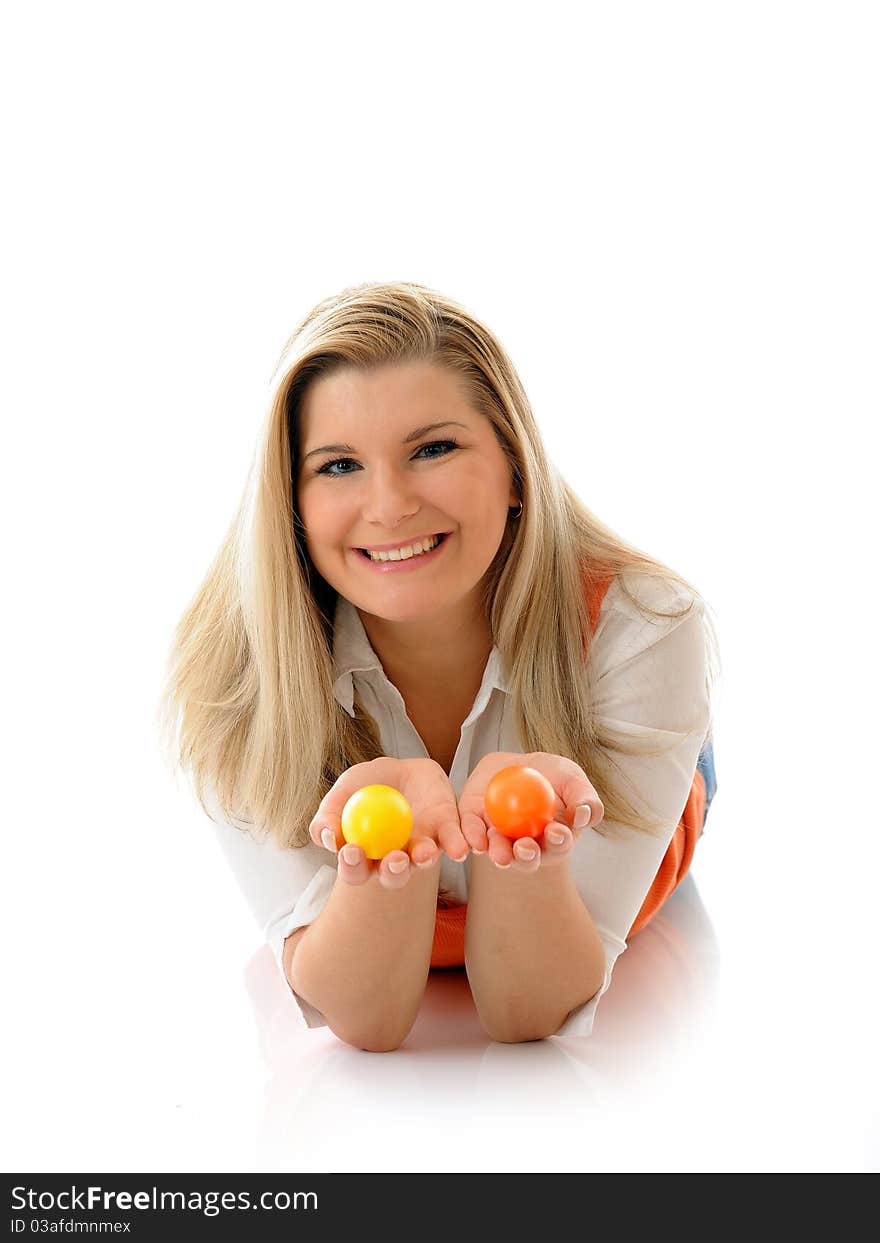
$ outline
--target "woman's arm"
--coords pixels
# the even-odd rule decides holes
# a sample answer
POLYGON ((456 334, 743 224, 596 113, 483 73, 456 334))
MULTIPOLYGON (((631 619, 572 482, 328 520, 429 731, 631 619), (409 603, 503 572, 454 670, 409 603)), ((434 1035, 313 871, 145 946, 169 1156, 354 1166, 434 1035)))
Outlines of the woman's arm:
MULTIPOLYGON (((429 974, 441 867, 441 850, 457 860, 467 856, 467 842, 462 836, 455 793, 444 770, 430 758, 400 760, 384 756, 349 767, 324 796, 308 828, 312 841, 338 851, 336 882, 323 907, 297 942, 291 942, 288 985, 306 1004, 319 1011, 334 1033, 346 1042, 371 1051, 390 1051, 403 1041, 413 1025, 429 974), (412 833, 404 849, 391 850, 379 860, 368 859, 359 844, 346 844, 341 822, 347 803, 361 788, 386 784, 399 791, 412 809, 412 833)), ((292 921, 284 930, 296 930, 292 921)))
POLYGON ((439 856, 431 866, 413 869, 408 882, 400 891, 383 888, 376 872, 362 885, 347 884, 338 876, 324 910, 306 927, 298 929, 284 940, 284 967, 292 989, 320 1012, 333 1032, 345 1042, 370 1051, 389 1051, 398 1047, 412 1028, 428 978, 440 874, 439 856))
MULTIPOLYGON (((473 857, 468 900, 466 959, 478 1012, 493 1024, 495 1039, 535 1039, 543 1035, 589 1035, 600 991, 608 985, 615 960, 625 948, 630 929, 661 864, 689 794, 698 756, 712 717, 707 682, 705 621, 702 602, 685 618, 661 618, 648 625, 642 613, 622 599, 605 616, 593 653, 597 666, 596 712, 606 729, 647 744, 642 755, 615 754, 617 769, 631 780, 627 796, 668 827, 653 835, 602 819, 603 832, 584 829, 566 859, 526 874, 516 864, 500 872, 487 854, 473 857), (481 943, 489 937, 491 950, 481 943)), ((689 599, 661 583, 648 585, 653 607, 674 610, 689 599)), ((475 849, 486 848, 485 835, 469 834, 475 849)), ((474 820, 462 812, 462 824, 474 820)))
POLYGON ((471 867, 465 939, 465 964, 479 1017, 489 1036, 500 1042, 516 1042, 541 1039, 556 1032, 572 1010, 590 1000, 604 982, 605 954, 602 940, 576 888, 568 864, 540 868, 533 875, 497 868, 487 855, 473 855, 471 867))

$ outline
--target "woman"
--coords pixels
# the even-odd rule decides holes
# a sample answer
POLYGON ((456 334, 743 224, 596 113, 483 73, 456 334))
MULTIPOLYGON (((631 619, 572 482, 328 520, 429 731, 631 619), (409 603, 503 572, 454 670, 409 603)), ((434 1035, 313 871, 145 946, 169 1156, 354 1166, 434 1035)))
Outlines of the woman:
POLYGON ((328 1025, 342 1041, 373 1051, 396 1049, 413 1026, 430 968, 464 964, 480 1019, 491 1037, 505 1042, 590 1033, 595 1008, 629 935, 644 925, 685 875, 715 787, 711 740, 715 639, 706 605, 689 582, 619 539, 590 513, 547 459, 532 411, 512 364, 491 332, 455 301, 420 285, 397 283, 352 287, 316 306, 283 350, 247 490, 226 540, 175 633, 163 706, 173 760, 189 771, 307 1026, 328 1025), (512 842, 490 826, 482 797, 491 775, 515 761, 541 770, 557 791, 556 819, 541 838, 512 842), (342 838, 339 815, 352 792, 374 782, 399 788, 413 808, 415 830, 407 846, 374 863, 342 838))

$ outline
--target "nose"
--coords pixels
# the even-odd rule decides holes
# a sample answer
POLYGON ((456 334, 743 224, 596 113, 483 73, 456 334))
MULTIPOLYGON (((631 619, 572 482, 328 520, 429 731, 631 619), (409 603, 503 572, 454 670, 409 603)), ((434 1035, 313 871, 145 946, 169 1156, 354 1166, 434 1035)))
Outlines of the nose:
POLYGON ((390 533, 401 523, 406 521, 420 510, 420 502, 414 490, 412 480, 407 481, 399 472, 390 469, 376 471, 367 487, 367 492, 363 505, 363 514, 366 523, 381 527, 390 533))

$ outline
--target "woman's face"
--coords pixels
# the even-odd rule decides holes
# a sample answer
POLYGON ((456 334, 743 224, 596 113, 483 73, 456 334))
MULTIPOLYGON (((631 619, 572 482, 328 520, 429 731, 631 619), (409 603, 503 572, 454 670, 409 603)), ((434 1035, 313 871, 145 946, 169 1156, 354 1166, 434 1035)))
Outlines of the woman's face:
POLYGON ((306 391, 300 406, 297 497, 308 553, 321 576, 356 607, 387 620, 431 619, 456 606, 479 599, 479 585, 497 553, 511 508, 518 505, 511 468, 489 421, 468 404, 456 376, 434 363, 387 364, 367 371, 350 368, 315 380, 306 391), (447 533, 436 553, 402 563, 408 568, 388 572, 375 568, 359 549, 384 545, 404 546, 442 532, 447 533))

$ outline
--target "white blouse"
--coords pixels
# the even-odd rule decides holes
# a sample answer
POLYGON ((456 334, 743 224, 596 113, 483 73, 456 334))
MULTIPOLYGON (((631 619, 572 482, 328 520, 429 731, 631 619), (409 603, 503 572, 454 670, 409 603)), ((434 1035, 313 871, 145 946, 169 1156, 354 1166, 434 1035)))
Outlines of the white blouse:
MULTIPOLYGON (((638 832, 604 819, 602 826, 611 835, 585 829, 571 850, 570 865, 575 884, 600 933, 605 948, 606 968, 603 986, 591 1000, 568 1014, 556 1036, 590 1036, 598 1001, 609 986, 615 961, 626 948, 626 937, 654 879, 689 796, 700 752, 712 729, 706 679, 705 606, 700 599, 685 619, 652 618, 639 612, 614 579, 604 597, 589 653, 596 666, 597 714, 617 734, 658 741, 670 749, 655 757, 613 755, 652 814, 662 818, 665 831, 656 835, 638 832)), ((218 839, 246 900, 271 949, 299 1015, 308 1028, 327 1025, 323 1015, 293 991, 284 973, 282 956, 285 938, 320 915, 337 879, 336 854, 312 844, 284 851, 269 840, 258 842, 225 820, 210 786, 204 792, 218 839)), ((354 688, 378 726, 384 754, 399 758, 425 758, 428 751, 406 713, 403 697, 386 676, 353 604, 338 596, 334 619, 334 696, 352 716, 354 688)), ((491 751, 525 752, 514 723, 508 685, 498 648, 492 648, 474 705, 465 720, 449 777, 458 797, 477 762, 491 751)), ((675 612, 688 604, 692 595, 671 580, 625 576, 630 589, 653 608, 675 612)), ((458 903, 467 902, 471 855, 459 864, 441 852, 440 886, 458 903)))

